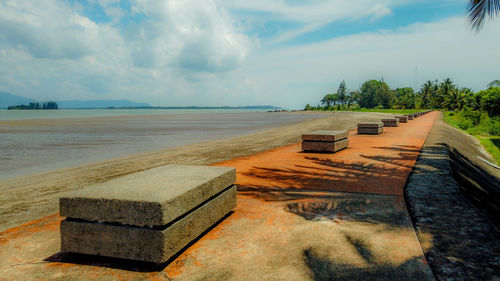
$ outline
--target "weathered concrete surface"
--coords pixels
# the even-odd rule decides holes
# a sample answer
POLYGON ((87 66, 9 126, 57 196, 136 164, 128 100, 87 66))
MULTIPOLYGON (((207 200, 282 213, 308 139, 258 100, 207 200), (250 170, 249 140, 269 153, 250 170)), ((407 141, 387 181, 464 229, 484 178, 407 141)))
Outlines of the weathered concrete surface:
POLYGON ((383 127, 374 128, 368 127, 358 127, 358 134, 362 134, 377 135, 383 133, 384 129, 383 127))
POLYGON ((358 126, 358 134, 368 134, 377 135, 382 133, 383 131, 384 123, 380 122, 371 122, 367 123, 359 123, 358 126))
POLYGON ((163 263, 173 256, 180 250, 236 207, 236 186, 232 186, 219 195, 180 219, 169 225, 164 229, 156 229, 144 227, 136 227, 67 220, 61 222, 61 251, 137 260, 156 263, 163 263))
POLYGON ((334 142, 316 141, 303 141, 302 144, 302 150, 306 152, 336 152, 340 150, 348 147, 348 140, 349 139, 345 138, 334 142))
POLYGON ((397 116, 394 118, 398 118, 400 123, 408 123, 408 116, 397 116))
POLYGON ((413 120, 414 119, 413 114, 407 114, 409 115, 404 115, 408 117, 408 120, 413 120))
POLYGON ((162 226, 172 221, 231 185, 235 182, 236 174, 234 169, 225 167, 190 166, 180 165, 168 165, 125 176, 106 182, 66 195, 60 199, 60 212, 61 216, 90 221, 96 221, 118 223, 140 226, 162 226))
POLYGON ((381 122, 369 122, 365 123, 359 123, 357 127, 360 128, 377 128, 382 127, 385 125, 381 122))
POLYGON ((348 131, 328 131, 324 130, 322 131, 318 131, 310 132, 302 134, 302 140, 304 141, 325 142, 332 142, 344 139, 348 137, 348 131))
POLYGON ((464 140, 468 137, 461 132, 449 127, 439 118, 435 123, 409 179, 405 192, 408 206, 421 244, 428 249, 424 252, 437 279, 442 280, 500 280, 500 231, 465 195, 453 177, 453 173, 450 163, 450 157, 448 149, 441 144, 456 139, 464 140), (447 135, 448 130, 457 133, 447 135))
POLYGON ((383 121, 384 127, 398 127, 399 125, 399 119, 395 118, 393 119, 381 119, 382 123, 383 121))
POLYGON ((59 253, 59 217, 55 215, 0 233, 0 271, 6 280, 70 279, 87 280, 317 280, 429 280, 433 279, 409 219, 403 198, 403 187, 434 119, 435 114, 429 114, 407 126, 386 129, 384 134, 376 137, 350 132, 348 149, 332 154, 303 154, 299 143, 217 164, 237 168, 238 202, 235 212, 192 245, 170 263, 159 268, 145 268, 135 263, 97 258, 93 256, 70 256, 59 253))

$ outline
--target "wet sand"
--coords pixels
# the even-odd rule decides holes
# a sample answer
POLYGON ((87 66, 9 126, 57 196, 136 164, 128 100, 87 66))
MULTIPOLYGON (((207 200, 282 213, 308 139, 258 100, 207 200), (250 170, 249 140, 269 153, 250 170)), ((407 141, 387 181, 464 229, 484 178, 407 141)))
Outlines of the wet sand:
MULTIPOLYGON (((78 118, 73 117, 54 119, 0 120, 0 180, 37 173, 92 163, 129 155, 176 147, 189 144, 245 135, 321 117, 322 112, 278 112, 274 113, 262 112, 221 112, 201 113, 171 113, 143 115, 105 116, 84 117, 78 118)), ((136 112, 130 109, 131 114, 136 112)))
MULTIPOLYGON (((63 193, 83 188, 91 184, 105 181, 119 176, 168 164, 189 164, 206 165, 260 152, 298 142, 302 132, 321 129, 352 129, 360 122, 377 121, 391 114, 369 113, 336 112, 334 113, 325 113, 325 117, 269 130, 240 137, 222 139, 133 155, 125 157, 49 172, 9 179, 0 181, 0 190, 2 194, 0 201, 0 231, 52 214, 58 212, 58 199, 63 193)), ((26 121, 20 121, 20 125, 26 121)), ((86 123, 82 120, 82 126, 86 123)))

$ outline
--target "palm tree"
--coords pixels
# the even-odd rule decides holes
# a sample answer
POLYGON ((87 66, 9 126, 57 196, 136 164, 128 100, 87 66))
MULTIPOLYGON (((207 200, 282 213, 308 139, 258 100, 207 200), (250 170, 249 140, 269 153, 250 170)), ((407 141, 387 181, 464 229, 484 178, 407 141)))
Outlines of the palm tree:
POLYGON ((444 97, 443 106, 445 108, 456 111, 462 109, 465 103, 465 94, 458 90, 451 90, 453 91, 449 91, 448 95, 444 97))
POLYGON ((420 91, 422 100, 422 106, 425 108, 430 108, 432 101, 435 95, 436 90, 435 87, 435 83, 429 80, 422 86, 422 87, 420 91))
POLYGON ((497 16, 500 11, 500 0, 469 0, 468 9, 467 7, 469 20, 472 26, 472 28, 479 32, 484 22, 486 15, 490 15, 490 18, 497 16))
POLYGON ((453 82, 450 78, 446 78, 439 86, 436 97, 434 99, 433 103, 434 108, 440 108, 445 105, 444 103, 446 98, 451 95, 455 90, 456 92, 456 87, 453 82))

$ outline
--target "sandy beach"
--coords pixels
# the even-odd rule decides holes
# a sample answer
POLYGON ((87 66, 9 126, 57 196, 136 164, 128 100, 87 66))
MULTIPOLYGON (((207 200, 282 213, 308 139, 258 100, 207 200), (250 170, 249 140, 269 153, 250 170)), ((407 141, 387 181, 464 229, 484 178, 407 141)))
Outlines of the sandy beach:
POLYGON ((353 129, 358 122, 379 120, 389 114, 374 113, 336 112, 334 113, 325 113, 323 117, 291 125, 234 138, 229 138, 148 152, 75 167, 0 181, 0 189, 2 193, 0 200, 0 231, 48 215, 58 212, 58 199, 63 193, 79 189, 95 183, 102 182, 120 176, 168 164, 183 164, 206 165, 256 153, 298 142, 302 132, 320 129, 353 129))
POLYGON ((206 112, 180 112, 176 110, 163 110, 149 111, 140 114, 135 110, 128 110, 117 116, 87 116, 91 114, 118 114, 113 110, 104 111, 90 110, 69 111, 67 117, 58 117, 59 111, 49 112, 42 117, 33 119, 30 111, 23 115, 18 112, 3 110, 3 114, 9 113, 9 116, 0 116, 0 181, 16 177, 85 165, 125 156, 176 147, 190 144, 242 136, 321 117, 323 112, 228 112, 224 111, 206 112), (1 120, 3 118, 17 117, 15 120, 1 120), (17 113, 12 117, 10 113, 17 113))

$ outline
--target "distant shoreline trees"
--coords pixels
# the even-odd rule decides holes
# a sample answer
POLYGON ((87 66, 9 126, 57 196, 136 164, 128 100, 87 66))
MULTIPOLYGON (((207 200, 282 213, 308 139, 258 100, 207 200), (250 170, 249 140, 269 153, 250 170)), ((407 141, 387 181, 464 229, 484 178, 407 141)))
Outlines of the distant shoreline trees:
POLYGON ((58 107, 57 103, 53 101, 48 101, 50 102, 45 102, 40 104, 39 102, 31 102, 27 105, 20 105, 10 106, 9 105, 8 110, 54 110, 58 109, 58 107))
POLYGON ((316 107, 308 106, 306 110, 316 109, 323 110, 350 110, 354 104, 357 108, 378 109, 437 109, 454 111, 467 110, 483 111, 492 116, 500 115, 500 80, 495 80, 488 84, 488 89, 474 93, 471 89, 463 87, 464 88, 457 87, 450 78, 446 78, 440 84, 437 80, 425 82, 417 93, 410 87, 406 87, 391 89, 387 83, 382 80, 370 80, 363 83, 359 90, 352 91, 348 91, 344 80, 341 82, 336 93, 332 94, 326 94, 320 101, 321 106, 316 107))

